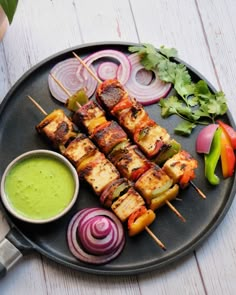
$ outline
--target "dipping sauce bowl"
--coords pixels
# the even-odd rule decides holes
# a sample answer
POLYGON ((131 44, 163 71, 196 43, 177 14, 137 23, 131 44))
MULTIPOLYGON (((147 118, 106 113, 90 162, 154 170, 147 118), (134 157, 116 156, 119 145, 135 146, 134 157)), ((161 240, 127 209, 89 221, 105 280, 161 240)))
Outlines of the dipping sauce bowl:
POLYGON ((79 179, 76 170, 68 160, 58 153, 48 150, 32 150, 21 155, 14 159, 6 168, 2 177, 1 184, 1 195, 2 201, 7 210, 14 216, 26 222, 35 223, 45 223, 53 221, 61 217, 69 211, 74 204, 78 196, 79 190, 79 179))

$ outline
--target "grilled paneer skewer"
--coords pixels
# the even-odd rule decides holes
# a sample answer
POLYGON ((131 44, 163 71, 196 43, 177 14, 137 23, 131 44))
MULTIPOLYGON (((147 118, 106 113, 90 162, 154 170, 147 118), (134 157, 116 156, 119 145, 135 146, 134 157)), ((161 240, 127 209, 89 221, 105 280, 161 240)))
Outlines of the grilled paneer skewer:
POLYGON ((174 178, 174 183, 178 182, 183 189, 195 176, 194 171, 198 165, 197 161, 190 156, 186 151, 180 151, 181 147, 175 140, 171 139, 167 131, 151 119, 146 111, 141 104, 127 94, 121 84, 116 80, 107 80, 99 85, 96 95, 97 100, 113 115, 117 118, 121 126, 125 128, 134 141, 146 156, 159 164, 164 164, 164 171, 172 178, 174 178), (112 86, 113 87, 120 90, 115 92, 117 96, 109 100, 108 95, 111 91, 112 86), (174 156, 172 161, 170 158, 174 156), (107 89, 109 90, 107 94, 107 89))
MULTIPOLYGON (((36 130, 50 141, 54 148, 58 149, 73 163, 77 170, 79 177, 85 179, 92 188, 96 195, 100 196, 100 200, 109 198, 108 190, 113 184, 120 180, 120 174, 113 164, 99 151, 90 139, 81 133, 76 136, 72 123, 62 110, 55 110, 36 126, 36 130), (70 128, 65 129, 59 141, 58 139, 58 131, 63 125, 68 125, 70 128)), ((112 210, 122 222, 128 220, 128 230, 130 236, 136 235, 142 231, 154 221, 155 217, 155 213, 150 208, 149 210, 145 207, 145 203, 142 197, 135 189, 130 182, 127 187, 120 187, 116 193, 116 197, 110 200, 109 206, 112 210)))
POLYGON ((147 159, 141 152, 136 145, 132 145, 123 129, 118 124, 113 121, 108 121, 104 122, 105 118, 105 113, 102 114, 102 109, 99 113, 98 110, 99 106, 91 100, 88 104, 83 106, 77 110, 75 117, 80 120, 77 124, 84 127, 90 136, 95 142, 98 147, 106 154, 108 158, 116 167, 122 176, 135 183, 135 187, 144 198, 148 205, 155 210, 166 203, 166 202, 174 199, 178 195, 179 189, 178 185, 172 186, 174 183, 172 179, 160 168, 152 162, 147 159), (90 119, 92 121, 94 129, 88 128, 90 119), (89 115, 86 115, 86 110, 89 109, 89 115), (97 127, 93 122, 97 122, 97 127), (94 113, 91 112, 94 107, 94 113), (103 124, 99 125, 101 120, 103 124))
POLYGON ((142 105, 135 98, 131 98, 118 81, 114 79, 105 81, 99 85, 96 94, 96 98, 100 105, 104 107, 109 113, 116 117, 120 125, 126 130, 133 140, 147 157, 153 160, 154 159, 157 164, 161 164, 171 156, 180 151, 181 147, 175 140, 171 139, 167 131, 150 118, 148 114, 142 105), (113 96, 109 99, 109 93, 111 93, 111 88, 115 88, 116 91, 113 92, 113 96))

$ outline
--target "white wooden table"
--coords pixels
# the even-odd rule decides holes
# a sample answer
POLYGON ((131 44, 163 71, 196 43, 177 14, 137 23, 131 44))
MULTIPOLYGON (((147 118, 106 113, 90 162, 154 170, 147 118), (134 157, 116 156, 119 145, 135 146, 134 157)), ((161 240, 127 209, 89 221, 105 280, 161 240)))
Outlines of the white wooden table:
MULTIPOLYGON (((121 41, 153 43, 157 48, 163 45, 177 48, 181 59, 189 63, 205 76, 218 89, 223 89, 228 99, 228 105, 233 116, 236 120, 235 82, 236 78, 236 57, 235 53, 236 41, 236 0, 148 0, 144 1, 134 0, 102 0, 98 1, 88 0, 20 0, 14 20, 3 40, 0 44, 0 102, 15 82, 31 67, 50 55, 67 48, 89 42, 104 41, 121 41)), ((61 266, 35 253, 26 257, 9 272, 0 282, 0 295, 47 294, 136 294, 236 294, 236 199, 223 221, 217 229, 196 252, 176 263, 159 271, 141 275, 117 277, 101 276, 92 275, 74 271, 61 266)), ((7 223, 0 212, 0 239, 4 236, 8 229, 7 223)))

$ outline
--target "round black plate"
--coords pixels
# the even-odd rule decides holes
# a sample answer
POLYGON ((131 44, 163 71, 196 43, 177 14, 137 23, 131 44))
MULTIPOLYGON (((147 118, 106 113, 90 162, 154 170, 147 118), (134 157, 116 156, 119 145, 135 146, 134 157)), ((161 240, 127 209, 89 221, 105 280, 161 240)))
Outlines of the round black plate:
MULTIPOLYGON (((29 241, 34 249, 53 260, 78 270, 91 273, 111 275, 135 274, 157 269, 179 259, 192 251, 215 229, 226 213, 235 195, 235 189, 234 185, 235 176, 225 180, 222 179, 219 186, 213 187, 207 183, 204 174, 203 157, 195 153, 195 139, 201 127, 196 128, 191 136, 186 138, 173 134, 173 130, 179 120, 174 116, 163 120, 160 115, 160 107, 155 104, 146 108, 152 118, 167 129, 171 136, 181 143, 183 148, 189 151, 199 162, 195 184, 207 195, 207 199, 203 200, 192 187, 180 192, 179 198, 183 199, 174 201, 173 204, 187 220, 185 224, 166 206, 157 211, 157 218, 150 228, 167 247, 167 252, 160 249, 150 236, 145 232, 133 238, 126 237, 126 244, 124 250, 118 258, 107 264, 98 266, 83 263, 75 259, 69 252, 66 241, 66 231, 69 221, 76 211, 85 207, 100 206, 98 200, 87 185, 82 183, 77 203, 67 215, 58 221, 47 225, 32 225, 20 222, 5 212, 8 218, 29 241)), ((51 149, 36 132, 35 127, 44 117, 36 107, 27 99, 27 95, 31 95, 48 113, 57 108, 65 108, 50 95, 47 82, 49 71, 56 63, 72 56, 74 50, 81 57, 102 49, 116 49, 128 54, 128 43, 102 43, 82 46, 70 49, 49 58, 33 68, 20 79, 7 95, 0 107, 0 173, 1 177, 9 162, 18 155, 29 150, 42 148, 51 149)), ((193 80, 204 79, 200 74, 188 66, 193 80)), ((221 119, 235 126, 229 113, 221 119)), ((221 176, 220 166, 217 172, 221 176)))

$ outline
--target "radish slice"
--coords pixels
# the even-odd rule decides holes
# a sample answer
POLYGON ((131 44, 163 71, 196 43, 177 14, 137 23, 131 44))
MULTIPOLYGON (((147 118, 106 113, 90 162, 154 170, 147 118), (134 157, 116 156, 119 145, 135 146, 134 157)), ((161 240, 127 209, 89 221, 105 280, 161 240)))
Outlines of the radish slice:
MULTIPOLYGON (((88 97, 91 97, 95 91, 97 83, 91 76, 86 79, 78 80, 76 74, 78 67, 78 62, 76 58, 70 58, 56 64, 51 70, 51 74, 53 74, 62 84, 72 95, 77 91, 82 88, 86 88, 86 93, 88 97)), ((52 96, 61 102, 65 103, 68 98, 68 96, 61 88, 53 79, 49 74, 48 80, 49 88, 52 96)))
POLYGON ((125 242, 124 232, 122 224, 118 218, 111 212, 105 209, 97 208, 85 208, 77 213, 72 219, 69 224, 67 232, 67 239, 69 248, 72 254, 81 261, 93 264, 103 264, 108 262, 117 257, 123 249, 125 242))
POLYGON ((102 80, 114 79, 116 78, 116 74, 118 69, 118 65, 116 63, 112 62, 102 62, 98 67, 97 71, 98 77, 102 80))
MULTIPOLYGON (((154 103, 158 101, 167 95, 171 88, 171 83, 167 83, 163 82, 158 78, 158 74, 156 70, 151 71, 154 76, 154 78, 149 85, 140 84, 138 80, 137 79, 137 73, 144 68, 140 63, 140 59, 138 53, 133 53, 135 54, 132 54, 128 57, 132 68, 132 71, 129 79, 126 84, 123 84, 126 90, 131 96, 135 97, 138 101, 144 105, 149 105, 154 103)), ((120 80, 120 76, 122 74, 120 66, 117 73, 117 79, 120 80)))
POLYGON ((199 133, 196 139, 196 150, 199 154, 200 153, 208 154, 210 150, 212 141, 216 130, 218 127, 218 125, 216 124, 210 124, 202 129, 199 133))
MULTIPOLYGON (((93 53, 82 60, 90 67, 93 62, 99 59, 104 58, 109 58, 119 62, 119 82, 124 85, 128 80, 130 76, 131 71, 131 67, 130 62, 127 56, 121 52, 120 51, 108 49, 109 50, 103 50, 93 53)), ((87 78, 89 77, 89 74, 85 68, 80 63, 79 67, 78 65, 77 76, 79 80, 81 76, 87 78)))

